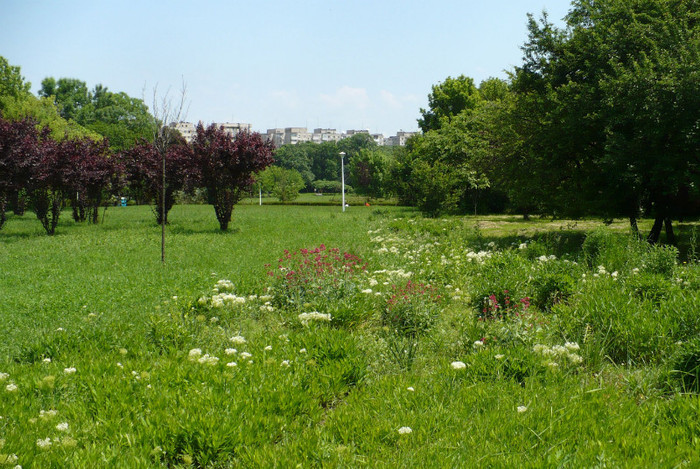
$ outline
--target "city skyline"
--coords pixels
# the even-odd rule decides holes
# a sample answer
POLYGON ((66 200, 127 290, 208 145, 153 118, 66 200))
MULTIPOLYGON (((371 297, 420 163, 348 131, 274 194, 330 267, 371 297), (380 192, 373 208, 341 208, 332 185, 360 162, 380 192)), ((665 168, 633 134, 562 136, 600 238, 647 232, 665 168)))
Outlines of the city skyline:
POLYGON ((521 63, 521 47, 527 39, 527 12, 539 17, 546 8, 553 23, 561 25, 570 3, 564 0, 502 0, 480 3, 452 0, 432 3, 404 1, 309 1, 293 4, 277 1, 245 2, 135 2, 97 2, 78 0, 62 2, 5 0, 0 21, 0 54, 20 69, 36 94, 45 77, 81 79, 92 89, 96 84, 143 99, 151 108, 153 88, 176 99, 183 80, 186 85, 189 110, 183 120, 198 122, 249 122, 255 131, 292 126, 309 128, 364 129, 387 135, 418 129, 419 110, 426 107, 431 87, 449 77, 464 74, 479 82, 490 77, 506 78, 506 71, 521 63))

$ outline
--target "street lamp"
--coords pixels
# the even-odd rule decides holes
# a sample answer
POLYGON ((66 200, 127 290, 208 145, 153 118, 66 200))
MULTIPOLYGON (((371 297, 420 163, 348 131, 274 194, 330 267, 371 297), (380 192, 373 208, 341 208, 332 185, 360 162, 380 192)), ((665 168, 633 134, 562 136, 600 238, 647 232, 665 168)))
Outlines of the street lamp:
POLYGON ((341 160, 341 178, 342 200, 342 211, 345 212, 345 200, 344 179, 344 157, 346 154, 345 152, 341 152, 339 153, 341 160))

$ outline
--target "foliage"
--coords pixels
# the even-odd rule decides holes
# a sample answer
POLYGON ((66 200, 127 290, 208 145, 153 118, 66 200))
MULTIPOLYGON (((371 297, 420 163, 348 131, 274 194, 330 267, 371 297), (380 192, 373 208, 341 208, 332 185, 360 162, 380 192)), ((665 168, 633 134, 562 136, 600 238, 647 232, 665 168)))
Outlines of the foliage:
POLYGON ((154 117, 148 112, 148 108, 141 99, 133 98, 122 92, 118 93, 111 92, 105 87, 99 84, 89 91, 85 82, 72 78, 61 78, 57 80, 52 77, 48 77, 42 81, 42 86, 39 92, 39 96, 54 103, 61 116, 68 121, 74 121, 85 128, 105 137, 109 140, 112 151, 122 151, 132 147, 140 140, 153 140, 152 129, 154 123, 154 117))
POLYGON ((432 91, 428 96, 429 110, 421 109, 420 111, 422 116, 418 121, 419 126, 424 133, 439 129, 450 122, 453 117, 459 115, 462 111, 472 109, 477 105, 481 98, 477 89, 472 79, 463 75, 456 78, 447 77, 443 82, 432 86, 432 91))
POLYGON ((284 202, 291 201, 297 198, 300 191, 305 185, 301 175, 297 170, 282 168, 278 166, 270 166, 260 173, 260 178, 265 188, 273 193, 278 200, 284 202))
POLYGON ((245 191, 253 182, 253 174, 272 164, 273 146, 271 142, 264 142, 258 133, 241 132, 234 138, 213 124, 206 128, 200 122, 197 127, 196 134, 193 144, 194 153, 199 165, 201 176, 201 184, 207 189, 209 201, 214 207, 221 231, 226 231, 231 218, 233 207, 240 199, 245 191))
POLYGON ((21 74, 20 67, 10 65, 8 61, 4 57, 0 56, 0 111, 4 111, 6 104, 6 100, 11 99, 21 99, 30 94, 31 83, 27 82, 21 74))
POLYGON ((312 171, 312 159, 307 149, 307 145, 295 145, 290 144, 282 146, 275 150, 275 165, 290 170, 296 170, 300 175, 306 188, 310 188, 316 176, 312 171))
POLYGON ((165 149, 165 155, 161 154, 155 146, 147 141, 143 141, 124 153, 122 157, 131 187, 132 191, 155 201, 153 211, 157 224, 168 223, 168 214, 175 203, 175 193, 184 189, 191 189, 199 181, 199 169, 192 150, 181 137, 177 136, 165 149), (163 179, 165 179, 165 197, 163 200, 163 179), (165 178, 163 172, 163 165, 165 164, 165 178))
POLYGON ((384 196, 386 192, 386 182, 388 165, 388 161, 386 156, 383 152, 375 150, 362 149, 353 157, 349 165, 350 176, 355 192, 361 195, 365 195, 369 198, 380 198, 384 196))
POLYGON ((530 38, 524 47, 525 63, 516 69, 514 80, 520 114, 530 113, 529 125, 521 135, 525 157, 536 172, 551 173, 547 180, 561 182, 548 187, 546 197, 538 197, 554 213, 578 215, 592 213, 608 217, 623 216, 630 219, 633 229, 641 209, 657 218, 648 240, 657 242, 663 223, 672 239, 671 218, 698 212, 697 176, 693 162, 699 142, 692 110, 697 109, 699 96, 696 63, 699 52, 697 13, 694 5, 677 1, 628 2, 619 0, 608 0, 601 2, 578 1, 573 3, 565 31, 557 29, 544 16, 540 24, 529 18, 530 38))
MULTIPOLYGON (((35 167, 41 159, 43 150, 42 137, 36 129, 36 122, 28 118, 19 121, 13 122, 0 118, 0 229, 6 220, 5 212, 7 203, 13 194, 17 194, 21 191, 29 189, 28 184, 32 178, 35 167)), ((46 138, 46 131, 42 136, 46 138)))

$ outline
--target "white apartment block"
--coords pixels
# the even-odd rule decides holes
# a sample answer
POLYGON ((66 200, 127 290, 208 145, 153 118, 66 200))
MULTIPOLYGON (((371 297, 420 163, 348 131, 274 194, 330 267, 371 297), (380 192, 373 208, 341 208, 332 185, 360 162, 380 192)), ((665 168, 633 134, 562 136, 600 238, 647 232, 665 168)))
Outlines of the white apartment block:
POLYGON ((307 142, 312 140, 312 135, 308 131, 306 127, 289 127, 284 129, 284 144, 295 144, 300 143, 307 142))
MULTIPOLYGON (((185 140, 189 143, 193 140, 196 133, 196 126, 190 122, 178 122, 176 123, 171 123, 170 126, 178 130, 185 140)), ((251 131, 251 124, 247 123, 214 123, 218 128, 222 128, 227 133, 235 137, 240 131, 251 131)))
POLYGON ((284 144, 284 129, 280 128, 276 128, 272 129, 267 129, 266 136, 267 140, 273 142, 274 146, 277 148, 284 144))
POLYGON ((392 136, 385 139, 384 144, 386 146, 405 146, 407 139, 412 136, 416 134, 416 132, 409 132, 399 131, 396 136, 392 136))
POLYGON ((192 123, 188 122, 179 122, 175 123, 171 123, 170 126, 176 129, 181 135, 187 143, 190 143, 194 138, 196 131, 195 127, 192 123))
POLYGON ((378 146, 384 146, 385 144, 385 138, 383 134, 379 133, 370 134, 372 138, 378 146))
POLYGON ((316 128, 313 132, 311 141, 315 143, 332 142, 337 142, 343 138, 342 134, 337 133, 336 129, 328 129, 316 128))

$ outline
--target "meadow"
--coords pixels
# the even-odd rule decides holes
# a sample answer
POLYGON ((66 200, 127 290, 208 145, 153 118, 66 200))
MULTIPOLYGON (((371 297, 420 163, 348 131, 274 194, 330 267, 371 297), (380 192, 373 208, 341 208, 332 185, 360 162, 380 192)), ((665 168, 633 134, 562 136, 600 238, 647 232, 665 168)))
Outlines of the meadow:
POLYGON ((100 225, 75 224, 64 212, 56 235, 49 238, 31 213, 9 218, 0 235, 0 467, 485 467, 694 467, 700 465, 700 266, 697 260, 696 222, 681 226, 681 249, 649 245, 630 236, 623 221, 607 226, 595 221, 526 221, 514 216, 424 219, 414 210, 397 207, 351 207, 345 214, 336 206, 258 206, 251 203, 236 206, 230 232, 221 233, 210 206, 182 205, 172 209, 166 239, 166 264, 160 262, 160 231, 147 207, 108 208, 100 225))

